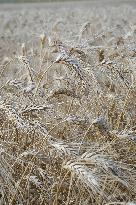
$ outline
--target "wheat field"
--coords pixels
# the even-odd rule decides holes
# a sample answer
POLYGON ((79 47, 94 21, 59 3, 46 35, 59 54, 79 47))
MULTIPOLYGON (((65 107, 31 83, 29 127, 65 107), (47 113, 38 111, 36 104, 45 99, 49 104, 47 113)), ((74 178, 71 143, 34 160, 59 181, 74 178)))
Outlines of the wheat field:
POLYGON ((136 205, 136 200, 136 4, 134 0, 125 3, 117 1, 83 1, 85 2, 26 4, 0 4, 0 132, 0 205, 136 205))

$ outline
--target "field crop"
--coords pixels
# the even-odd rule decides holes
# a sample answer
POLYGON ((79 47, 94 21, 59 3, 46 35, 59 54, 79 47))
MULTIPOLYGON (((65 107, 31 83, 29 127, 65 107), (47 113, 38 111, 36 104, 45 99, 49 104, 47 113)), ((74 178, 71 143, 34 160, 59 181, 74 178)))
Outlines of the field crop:
POLYGON ((70 3, 1 5, 0 12, 0 137, 0 204, 5 205, 136 205, 136 199, 136 9, 135 4, 111 3, 104 4, 102 2, 70 3))

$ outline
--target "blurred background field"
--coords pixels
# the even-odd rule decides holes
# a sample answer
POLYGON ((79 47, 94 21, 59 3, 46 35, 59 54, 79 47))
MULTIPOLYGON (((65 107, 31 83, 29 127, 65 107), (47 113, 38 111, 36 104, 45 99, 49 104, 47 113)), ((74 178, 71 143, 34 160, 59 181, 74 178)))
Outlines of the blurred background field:
MULTIPOLYGON (((0 0, 0 3, 18 3, 31 2, 52 2, 55 0, 0 0)), ((57 1, 58 0, 56 0, 56 1, 57 1)), ((66 0, 63 0, 64 1, 66 0)), ((61 1, 61 0, 60 0, 60 1, 61 1)))
MULTIPOLYGON (((38 2, 59 2, 60 1, 60 2, 70 1, 70 0, 0 0, 0 3, 25 3, 25 2, 37 2, 38 3, 38 2)), ((77 1, 77 0, 74 0, 74 1, 77 1)), ((79 0, 78 1, 79 1, 79 0)))
POLYGON ((0 0, 0 3, 50 3, 54 2, 52 3, 59 2, 65 2, 63 3, 68 2, 84 2, 99 3, 103 3, 101 4, 107 3, 111 3, 111 4, 123 2, 124 3, 135 3, 135 0, 0 0))

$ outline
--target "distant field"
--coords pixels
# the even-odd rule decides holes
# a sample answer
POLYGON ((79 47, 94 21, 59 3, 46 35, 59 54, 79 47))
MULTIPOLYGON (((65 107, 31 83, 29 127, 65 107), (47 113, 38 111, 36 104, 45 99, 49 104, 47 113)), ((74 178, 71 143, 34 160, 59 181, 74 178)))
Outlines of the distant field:
MULTIPOLYGON (((63 1, 69 1, 67 0, 0 0, 0 3, 19 3, 23 2, 21 3, 26 2, 50 2, 63 1)), ((75 0, 75 1, 76 1, 77 0, 75 0)))
POLYGON ((115 1, 111 0, 0 0, 0 3, 24 3, 28 2, 26 3, 37 2, 35 3, 42 2, 71 2, 71 1, 75 2, 82 1, 83 3, 86 2, 105 4, 105 3, 107 4, 111 4, 111 5, 115 4, 119 4, 123 2, 124 3, 128 3, 132 4, 133 2, 135 5, 136 1, 134 0, 113 0, 115 1))
POLYGON ((115 1, 111 0, 0 0, 0 3, 24 3, 28 2, 29 3, 34 2, 38 3, 39 2, 72 2, 70 1, 76 2, 80 1, 85 2, 90 2, 103 4, 107 3, 105 4, 109 4, 113 5, 114 3, 119 4, 123 2, 124 3, 128 3, 132 4, 133 2, 135 5, 136 1, 134 0, 113 0, 115 1))
POLYGON ((54 0, 0 0, 0 3, 14 3, 27 2, 51 2, 54 0))
MULTIPOLYGON (((30 2, 51 2, 56 1, 54 0, 0 0, 0 3, 17 3, 30 2)), ((68 0, 64 0, 62 1, 66 1, 68 0)), ((59 0, 56 0, 57 1, 59 0)), ((61 1, 63 0, 60 0, 61 1)))

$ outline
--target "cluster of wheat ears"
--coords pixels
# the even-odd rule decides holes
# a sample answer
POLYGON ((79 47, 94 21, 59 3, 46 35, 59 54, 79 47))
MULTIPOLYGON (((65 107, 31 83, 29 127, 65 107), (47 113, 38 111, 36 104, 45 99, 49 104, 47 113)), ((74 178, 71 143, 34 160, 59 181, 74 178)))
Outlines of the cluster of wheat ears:
MULTIPOLYGON (((57 35, 57 29, 59 21, 53 27, 53 33, 51 36, 44 34, 39 37, 36 49, 31 49, 27 44, 23 43, 20 49, 19 54, 10 59, 6 59, 0 67, 0 181, 0 201, 2 205, 46 205, 92 205, 111 205, 115 204, 122 205, 134 205, 136 200, 136 99, 136 67, 135 69, 136 50, 131 48, 126 51, 125 37, 128 42, 129 36, 123 37, 114 32, 121 30, 119 26, 115 29, 92 36, 92 39, 88 41, 92 26, 90 22, 86 22, 81 28, 76 43, 61 41, 57 35), (115 34, 110 38, 112 42, 106 42, 106 37, 115 34), (96 39, 103 44, 97 45, 94 43, 96 39)), ((136 29, 133 26, 129 35, 134 37, 136 29)))

